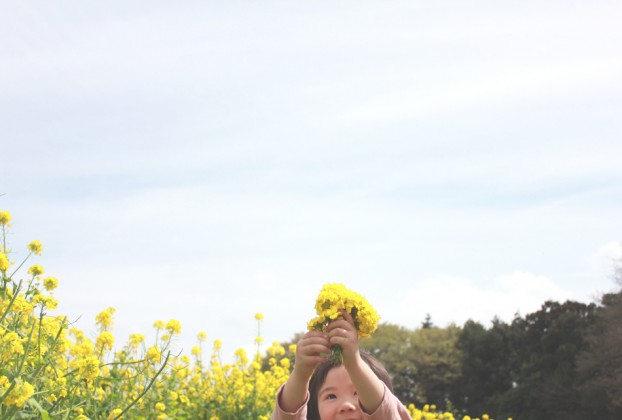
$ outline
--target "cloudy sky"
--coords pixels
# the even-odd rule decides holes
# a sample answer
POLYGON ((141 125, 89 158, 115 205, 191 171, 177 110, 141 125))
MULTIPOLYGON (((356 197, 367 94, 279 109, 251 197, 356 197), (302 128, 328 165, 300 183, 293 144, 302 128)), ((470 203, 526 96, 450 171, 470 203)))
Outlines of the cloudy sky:
POLYGON ((154 320, 180 319, 184 331, 177 345, 187 350, 200 330, 224 341, 226 352, 252 343, 256 328, 253 314, 264 312, 263 336, 269 341, 290 339, 313 315, 313 302, 323 283, 340 282, 366 296, 386 321, 414 328, 429 314, 438 326, 474 319, 487 324, 495 315, 508 322, 516 312, 527 315, 548 299, 589 301, 617 286, 610 276, 612 259, 622 256, 622 28, 622 4, 618 1, 414 1, 372 2, 192 1, 106 2, 0 2, 0 208, 11 212, 14 220, 9 239, 18 261, 30 239, 42 240, 45 255, 34 260, 59 279, 60 310, 93 336, 95 314, 109 306, 115 307, 117 340, 123 343, 130 332, 150 333, 154 320))

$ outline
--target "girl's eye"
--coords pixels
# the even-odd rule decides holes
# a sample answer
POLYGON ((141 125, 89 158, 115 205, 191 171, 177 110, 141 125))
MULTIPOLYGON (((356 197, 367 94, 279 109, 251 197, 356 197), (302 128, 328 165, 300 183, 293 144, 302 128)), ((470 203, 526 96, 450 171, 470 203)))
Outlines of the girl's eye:
POLYGON ((335 399, 337 398, 335 394, 327 394, 326 399, 332 400, 330 399, 335 399))

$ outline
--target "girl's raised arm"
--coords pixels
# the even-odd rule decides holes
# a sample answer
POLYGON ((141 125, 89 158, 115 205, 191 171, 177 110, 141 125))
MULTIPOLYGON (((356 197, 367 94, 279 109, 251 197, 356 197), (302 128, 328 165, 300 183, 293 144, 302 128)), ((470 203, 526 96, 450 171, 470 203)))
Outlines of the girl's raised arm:
POLYGON ((324 333, 312 331, 308 331, 297 344, 294 368, 283 389, 281 395, 279 402, 280 407, 286 412, 292 413, 297 411, 305 402, 308 390, 308 386, 309 380, 316 366, 326 360, 325 355, 330 354, 330 344, 328 339, 324 333))
POLYGON ((376 375, 365 361, 360 356, 358 341, 358 333, 351 315, 344 310, 342 313, 343 319, 341 319, 331 322, 327 328, 327 332, 329 339, 331 345, 338 344, 342 347, 343 363, 357 392, 359 401, 365 412, 372 413, 380 406, 384 397, 384 384, 376 375))

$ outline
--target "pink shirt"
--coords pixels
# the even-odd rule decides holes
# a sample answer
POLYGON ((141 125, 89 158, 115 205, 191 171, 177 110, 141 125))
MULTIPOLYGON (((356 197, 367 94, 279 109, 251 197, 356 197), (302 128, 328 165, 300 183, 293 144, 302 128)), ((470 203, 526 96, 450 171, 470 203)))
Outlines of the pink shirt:
MULTIPOLYGON (((381 404, 373 413, 369 414, 364 411, 360 405, 359 407, 365 419, 386 420, 413 420, 405 407, 393 393, 384 384, 384 395, 381 404)), ((282 410, 279 404, 281 393, 284 385, 279 388, 277 394, 276 405, 271 418, 273 420, 307 420, 307 405, 309 398, 309 393, 307 392, 305 401, 301 407, 294 413, 288 413, 282 410)))

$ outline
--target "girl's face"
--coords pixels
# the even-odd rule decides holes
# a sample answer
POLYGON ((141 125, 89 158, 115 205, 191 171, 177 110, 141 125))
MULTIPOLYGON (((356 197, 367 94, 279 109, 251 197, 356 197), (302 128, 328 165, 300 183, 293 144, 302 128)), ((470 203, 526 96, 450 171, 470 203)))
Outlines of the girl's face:
POLYGON ((331 369, 328 373, 324 382, 320 387, 318 394, 318 409, 321 420, 361 420, 363 417, 359 404, 357 393, 344 366, 338 366, 331 369))

